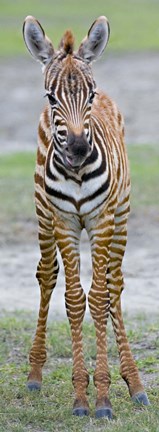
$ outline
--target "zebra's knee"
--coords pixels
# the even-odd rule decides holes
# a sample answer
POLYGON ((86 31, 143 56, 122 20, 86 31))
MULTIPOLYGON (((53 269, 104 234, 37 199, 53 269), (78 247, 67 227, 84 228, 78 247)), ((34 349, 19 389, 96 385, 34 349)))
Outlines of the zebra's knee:
POLYGON ((47 263, 41 258, 38 264, 37 268, 36 277, 40 285, 52 285, 52 289, 55 286, 59 270, 59 264, 57 258, 52 262, 47 263))
POLYGON ((123 274, 121 268, 121 266, 117 267, 112 267, 110 266, 109 268, 106 276, 107 280, 107 285, 109 290, 110 298, 110 303, 111 309, 114 307, 120 298, 122 292, 124 288, 124 279, 123 274))
POLYGON ((92 288, 91 288, 88 295, 88 301, 89 307, 93 320, 98 322, 99 321, 102 319, 103 320, 101 321, 106 323, 108 318, 110 307, 110 299, 109 292, 106 288, 106 290, 99 290, 99 291, 92 288))
POLYGON ((69 321, 71 321, 74 325, 75 327, 77 323, 77 327, 83 320, 86 308, 86 296, 81 286, 79 289, 71 290, 73 289, 69 290, 66 289, 65 298, 65 302, 66 310, 69 321))

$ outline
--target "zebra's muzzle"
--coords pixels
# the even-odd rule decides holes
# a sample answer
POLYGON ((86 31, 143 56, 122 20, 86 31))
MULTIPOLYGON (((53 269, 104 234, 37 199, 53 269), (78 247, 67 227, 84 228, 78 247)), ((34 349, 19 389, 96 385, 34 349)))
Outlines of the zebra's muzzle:
POLYGON ((70 169, 75 169, 80 168, 81 164, 82 166, 86 159, 90 154, 91 150, 91 148, 90 144, 88 141, 84 131, 79 135, 77 135, 72 132, 68 133, 67 143, 64 149, 64 153, 63 154, 65 166, 70 169))

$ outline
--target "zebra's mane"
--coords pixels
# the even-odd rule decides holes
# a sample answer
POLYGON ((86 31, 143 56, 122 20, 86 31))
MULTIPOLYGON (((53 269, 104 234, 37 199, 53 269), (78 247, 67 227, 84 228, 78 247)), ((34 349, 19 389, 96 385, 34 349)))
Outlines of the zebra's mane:
POLYGON ((67 55, 68 54, 72 54, 74 49, 74 37, 71 31, 69 30, 67 30, 64 34, 60 43, 59 48, 61 50, 67 55))

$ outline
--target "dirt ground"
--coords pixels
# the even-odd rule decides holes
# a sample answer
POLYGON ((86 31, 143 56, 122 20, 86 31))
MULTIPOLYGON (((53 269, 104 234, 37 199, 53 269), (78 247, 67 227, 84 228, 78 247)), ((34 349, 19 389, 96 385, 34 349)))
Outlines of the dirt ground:
MULTIPOLYGON (((158 116, 159 98, 158 73, 159 69, 159 55, 154 53, 145 54, 108 55, 106 59, 94 66, 95 77, 98 85, 116 100, 125 117, 126 129, 126 140, 128 144, 139 143, 157 143, 159 138, 158 116)), ((43 97, 44 93, 42 76, 39 65, 28 59, 1 60, 1 68, 0 91, 2 103, 0 109, 1 126, 0 141, 0 153, 8 152, 32 150, 36 149, 36 133, 39 115, 44 102, 43 97)), ((123 266, 126 288, 122 296, 123 310, 129 314, 135 314, 144 313, 151 316, 158 314, 159 302, 159 215, 152 209, 144 214, 131 214, 129 222, 129 232, 127 249, 123 266)), ((13 233, 10 239, 4 235, 0 255, 0 309, 11 311, 23 309, 37 311, 39 302, 39 289, 35 277, 36 267, 39 256, 38 244, 36 234, 36 222, 34 227, 28 225, 20 228, 22 233, 17 242, 17 236, 13 233)), ((91 265, 90 254, 88 254, 89 246, 86 234, 83 234, 81 244, 81 277, 83 286, 87 293, 91 282, 91 265)), ((63 268, 61 263, 61 271, 51 304, 51 312, 55 318, 65 316, 64 299, 64 277, 63 268)))

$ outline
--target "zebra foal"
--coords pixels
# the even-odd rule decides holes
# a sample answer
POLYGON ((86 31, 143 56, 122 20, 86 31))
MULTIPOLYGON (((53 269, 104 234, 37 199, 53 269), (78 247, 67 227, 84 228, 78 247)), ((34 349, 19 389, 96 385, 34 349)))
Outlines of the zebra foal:
POLYGON ((59 268, 56 252, 58 246, 64 263, 66 286, 65 300, 67 313, 71 328, 73 359, 73 372, 72 377, 75 393, 73 414, 80 416, 88 415, 89 407, 86 392, 89 381, 88 371, 85 366, 82 345, 82 326, 86 305, 86 296, 80 282, 79 266, 80 262, 79 243, 82 229, 86 228, 91 246, 92 264, 92 283, 88 297, 89 308, 95 325, 97 349, 96 364, 94 375, 94 383, 97 390, 96 417, 112 418, 112 407, 108 397, 110 378, 107 359, 107 350, 106 327, 109 314, 110 314, 116 338, 120 359, 121 374, 128 386, 130 395, 134 401, 145 405, 149 403, 132 356, 126 335, 122 315, 120 297, 123 287, 123 277, 121 267, 127 241, 127 221, 129 209, 130 177, 124 139, 123 119, 114 102, 96 87, 90 64, 100 56, 108 42, 109 36, 109 23, 104 16, 99 17, 93 24, 78 50, 74 52, 74 39, 70 30, 65 33, 56 52, 38 21, 29 15, 24 22, 23 33, 26 46, 35 59, 40 61, 43 67, 46 94, 48 102, 41 115, 38 132, 38 145, 35 175, 35 199, 39 228, 39 241, 41 257, 37 270, 37 277, 40 285, 41 297, 39 315, 36 333, 30 355, 31 370, 28 379, 28 389, 40 389, 42 380, 42 368, 46 360, 46 349, 45 345, 47 317, 51 295, 56 283, 59 268))

